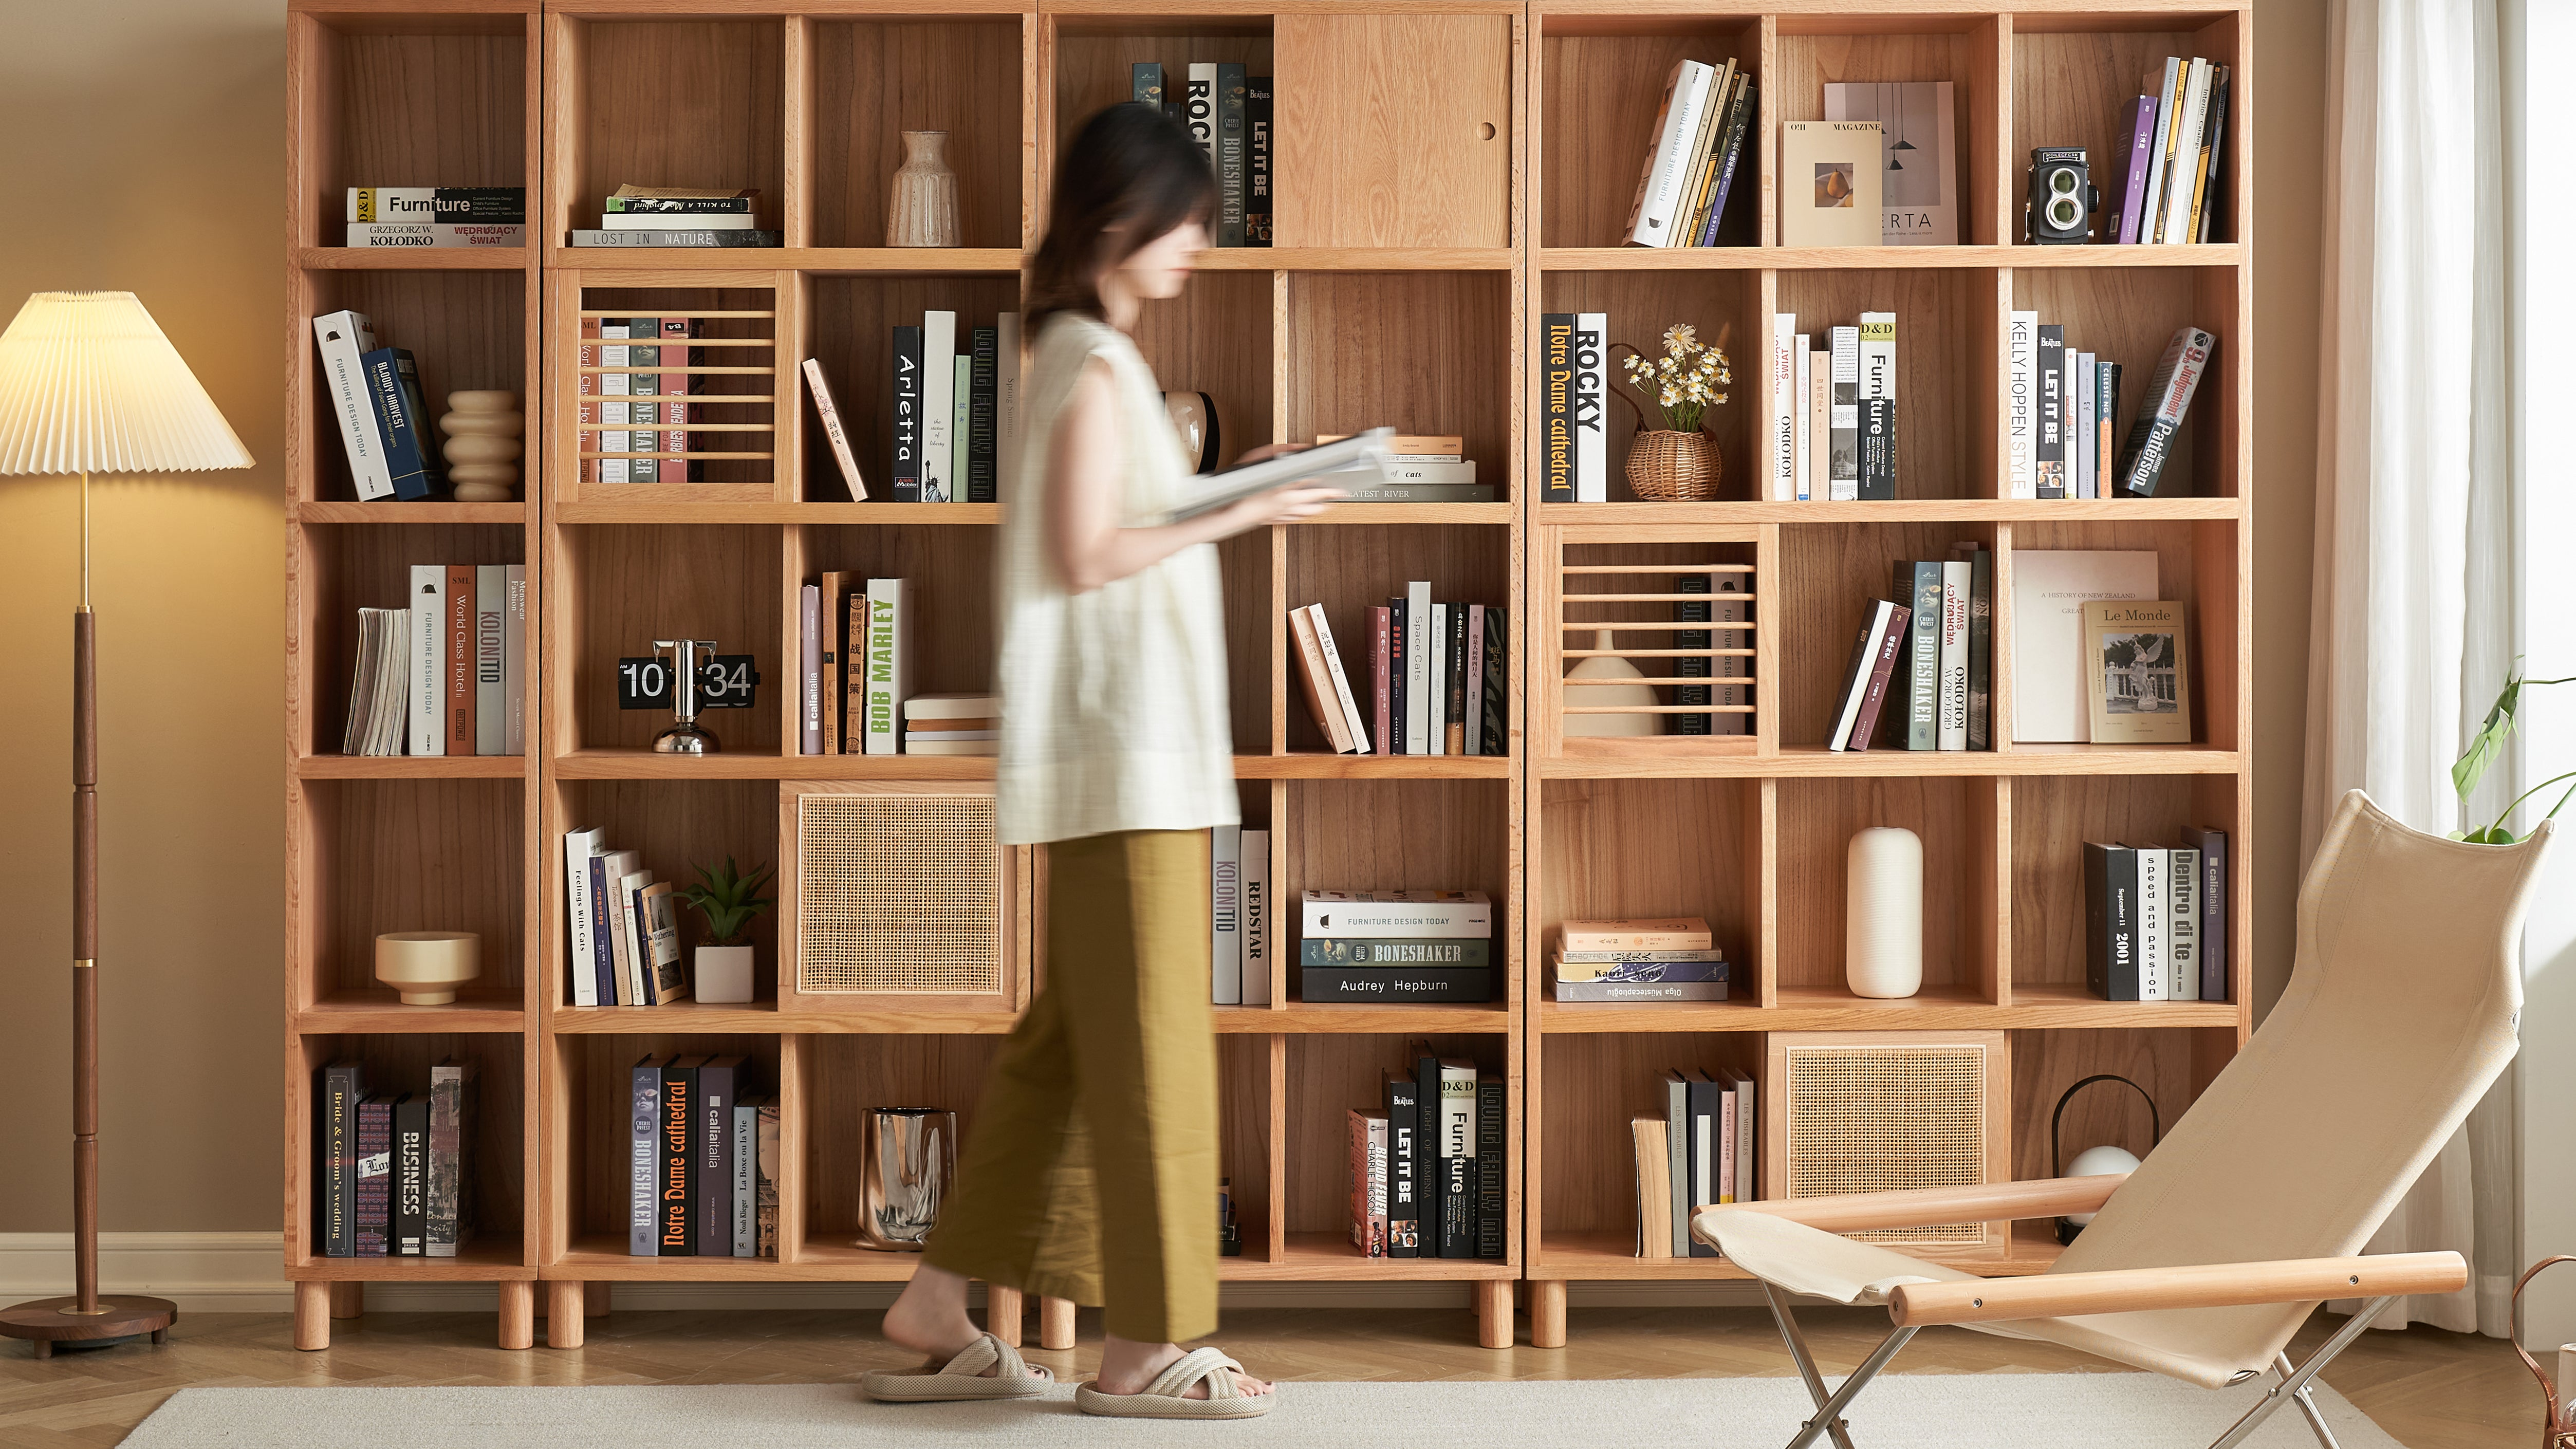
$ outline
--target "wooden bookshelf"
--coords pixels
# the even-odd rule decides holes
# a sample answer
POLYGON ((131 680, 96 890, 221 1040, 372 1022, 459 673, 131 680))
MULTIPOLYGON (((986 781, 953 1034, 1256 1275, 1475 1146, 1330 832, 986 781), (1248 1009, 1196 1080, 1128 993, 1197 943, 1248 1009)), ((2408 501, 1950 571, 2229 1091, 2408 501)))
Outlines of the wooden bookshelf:
MULTIPOLYGON (((1015 307, 1058 146, 1090 111, 1125 98, 1131 61, 1243 60, 1277 85, 1277 247, 1209 252, 1185 297, 1149 308, 1137 340, 1164 384, 1215 395, 1225 451, 1379 424, 1462 435, 1501 503, 1353 506, 1223 545, 1234 752, 1246 825, 1271 829, 1273 889, 1476 887, 1499 904, 1503 999, 1482 1007, 1307 1005, 1278 951, 1270 1007, 1217 1008, 1224 1154, 1246 1245, 1228 1280, 1465 1282, 1488 1346, 1512 1341, 1510 1279, 1531 1278, 1534 1340, 1561 1343, 1566 1280, 1728 1277, 1723 1262, 1634 1260, 1626 1124, 1663 1066, 1755 1062, 1769 1030, 1992 1028, 2012 1032, 2017 1174, 2045 1172, 2045 1106, 2077 1075, 2116 1068, 2147 1082, 2171 1121, 2245 1037, 2250 927, 2243 870, 2234 888, 2236 1003, 2117 1007, 2082 994, 2076 841, 2205 821, 2249 827, 2248 14, 2242 6, 2021 4, 1923 14, 1806 1, 1722 16, 1680 0, 743 0, 290 0, 286 1263, 306 1347, 376 1279, 494 1280, 503 1345, 577 1344, 584 1285, 626 1281, 889 1281, 913 1260, 855 1248, 856 1110, 898 1099, 972 1108, 1008 1012, 893 1006, 780 1012, 778 923, 758 927, 760 998, 749 1005, 576 1009, 564 984, 560 833, 599 825, 666 879, 709 857, 786 858, 785 792, 816 781, 989 781, 990 760, 793 754, 797 588, 827 568, 906 574, 927 594, 924 689, 985 687, 998 505, 850 503, 804 402, 800 362, 822 359, 873 485, 883 486, 886 328, 942 306, 973 327, 1015 307), (2002 600, 2014 548, 2153 548, 2194 610, 2196 742, 2188 747, 2011 746, 1970 755, 1826 754, 1818 725, 1864 598, 1885 587, 1888 563, 1966 537, 1992 546, 2002 600), (1762 78, 1764 131, 1819 110, 1824 79, 1950 79, 1959 87, 1966 246, 1885 251, 1769 248, 1772 178, 1761 169, 1738 247, 1614 249, 1664 71, 1680 56, 1741 59, 1762 78), (1723 550, 1760 574, 1757 729, 1738 744, 1609 750, 1557 739, 1539 687, 1560 668, 1543 620, 1563 548, 1634 531, 1723 550), (1541 506, 1534 487, 1535 314, 1581 307, 1643 332, 1684 317, 1728 334, 1739 392, 1717 419, 1733 502, 1541 506), (530 579, 527 759, 353 760, 336 755, 359 606, 392 604, 410 562, 524 562, 530 579), (312 1069, 353 1054, 395 1077, 453 1053, 482 1059, 481 1239, 459 1260, 323 1259, 312 1254, 312 1069), (1315 602, 1352 638, 1367 604, 1425 576, 1438 597, 1511 609, 1513 750, 1501 758, 1336 757, 1304 713, 1287 655, 1285 611, 1315 602), (2189 494, 2146 502, 2026 503, 2003 496, 2001 318, 2039 306, 2142 374, 2171 328, 2191 319, 2222 338, 2182 447, 2189 494), (1417 1038, 1508 1075, 1513 1146, 1506 1259, 1364 1260, 1347 1247, 1343 1116, 1417 1038), (637 1259, 624 1253, 623 1070, 642 1053, 740 1051, 760 1063, 784 1104, 780 1259, 637 1259), (2206 54, 2235 65, 2229 234, 2206 247, 2034 248, 2013 244, 2027 148, 2077 140, 2108 156, 2113 111, 2151 59, 2206 54), (418 353, 432 407, 457 386, 516 388, 531 413, 528 504, 358 504, 316 378, 308 318, 342 306, 370 312, 382 339, 418 353), (1746 500, 1769 315, 1899 310, 1909 470, 1896 503, 1783 505, 1746 500), (693 485, 581 485, 569 351, 583 311, 711 312, 741 445, 693 485), (1569 915, 1704 913, 1743 974, 1734 1002, 1682 1010, 1559 1006, 1545 987, 1550 933, 1569 915), (1922 997, 1862 1003, 1839 980, 1840 841, 1877 821, 1912 824, 1932 847, 1934 943, 1922 997), (650 754, 656 717, 614 709, 612 661, 682 629, 762 659, 760 706, 710 716, 726 752, 698 760, 650 754), (526 184, 531 245, 509 252, 365 252, 339 246, 343 186, 526 184), (783 248, 670 255, 564 247, 618 182, 755 185, 783 248), (885 249, 884 193, 902 129, 946 128, 961 187, 963 248, 885 249), (485 933, 485 979, 451 1008, 401 1007, 369 977, 375 932, 458 924, 485 933), (1416 104, 1427 56, 1441 57, 1442 105, 1416 104)), ((2027 1232, 1984 1271, 2041 1268, 2052 1250, 2027 1232)), ((2010 719, 2005 612, 1997 611, 1996 722, 2010 719)), ((1024 910, 1016 964, 1042 981, 1041 930, 1024 910)), ((1042 903, 1042 851, 1014 866, 1021 900, 1042 903)), ((2109 1104, 2073 1111, 2070 1134, 2117 1126, 2109 1104)), ((996 1295, 995 1325, 1017 1334, 1017 1295, 996 1295)))

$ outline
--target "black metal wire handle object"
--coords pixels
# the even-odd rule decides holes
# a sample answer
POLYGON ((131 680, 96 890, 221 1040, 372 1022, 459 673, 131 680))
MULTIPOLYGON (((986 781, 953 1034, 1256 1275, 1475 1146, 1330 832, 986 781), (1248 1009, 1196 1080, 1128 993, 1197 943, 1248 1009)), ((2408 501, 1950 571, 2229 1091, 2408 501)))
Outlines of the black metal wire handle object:
POLYGON ((2144 1101, 2150 1113, 2151 1125, 2151 1149, 2161 1141, 2161 1119, 2152 1097, 2142 1086, 2123 1076, 2106 1073, 2087 1077, 2070 1086, 2061 1096, 2051 1117, 2052 1177, 2063 1176, 2062 1144, 2060 1140, 2063 1113, 2072 1097, 2083 1088, 2097 1082, 2111 1081, 2130 1086, 2144 1101))

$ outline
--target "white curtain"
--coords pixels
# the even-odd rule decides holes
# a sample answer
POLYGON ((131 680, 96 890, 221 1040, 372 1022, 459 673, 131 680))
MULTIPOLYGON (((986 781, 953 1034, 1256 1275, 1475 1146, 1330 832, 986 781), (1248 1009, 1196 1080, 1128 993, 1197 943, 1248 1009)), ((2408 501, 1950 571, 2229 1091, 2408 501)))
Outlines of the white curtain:
MULTIPOLYGON (((2311 853, 2337 798, 2356 785, 2409 825, 2435 833, 2460 828, 2449 768, 2496 694, 2510 661, 2513 591, 2506 439, 2505 313, 2496 0, 2342 0, 2333 7, 2335 51, 2329 85, 2320 440, 2302 853, 2311 853)), ((2459 1294, 2418 1296, 2391 1307, 2380 1327, 2418 1322, 2501 1335, 2513 1270, 2510 1088, 2501 1086, 2443 1150, 2370 1245, 2370 1252, 2457 1250, 2472 1262, 2471 1286, 2459 1294)))

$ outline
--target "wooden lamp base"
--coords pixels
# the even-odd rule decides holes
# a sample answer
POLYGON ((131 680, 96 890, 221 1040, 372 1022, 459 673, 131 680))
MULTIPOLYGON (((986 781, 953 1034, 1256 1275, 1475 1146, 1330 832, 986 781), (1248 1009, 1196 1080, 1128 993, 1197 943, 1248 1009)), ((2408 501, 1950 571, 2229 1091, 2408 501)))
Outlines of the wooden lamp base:
POLYGON ((0 1337, 32 1340, 36 1359, 50 1358, 56 1343, 78 1343, 148 1334, 152 1343, 161 1345, 178 1312, 175 1303, 158 1298, 129 1295, 101 1295, 97 1300, 98 1312, 89 1316, 75 1313, 79 1300, 73 1295, 22 1303, 0 1311, 0 1337))

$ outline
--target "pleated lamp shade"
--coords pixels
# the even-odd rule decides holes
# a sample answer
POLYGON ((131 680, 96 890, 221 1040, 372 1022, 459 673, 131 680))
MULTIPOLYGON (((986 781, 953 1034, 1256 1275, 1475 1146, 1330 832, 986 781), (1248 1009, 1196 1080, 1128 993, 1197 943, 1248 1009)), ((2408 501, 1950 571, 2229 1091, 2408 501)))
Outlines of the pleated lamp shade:
POLYGON ((0 475, 176 472, 249 467, 253 460, 213 402, 138 299, 131 292, 44 292, 31 295, 0 339, 0 475))

